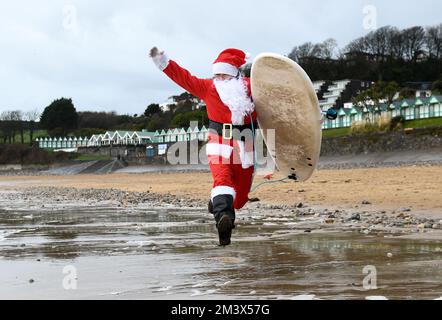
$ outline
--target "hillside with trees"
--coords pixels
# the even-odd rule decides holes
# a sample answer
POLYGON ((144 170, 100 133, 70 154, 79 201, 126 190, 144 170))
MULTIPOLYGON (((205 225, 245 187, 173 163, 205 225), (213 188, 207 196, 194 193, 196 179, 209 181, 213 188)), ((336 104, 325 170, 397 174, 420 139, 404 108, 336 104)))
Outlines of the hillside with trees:
MULTIPOLYGON (((330 80, 353 79, 378 82, 373 88, 354 98, 354 102, 360 102, 369 97, 376 99, 382 97, 390 100, 394 90, 398 90, 401 97, 411 97, 415 92, 407 87, 407 83, 423 81, 432 83, 432 90, 436 93, 442 93, 442 24, 426 27, 416 26, 400 30, 391 26, 382 27, 359 38, 340 48, 334 39, 328 39, 321 43, 308 42, 294 47, 288 56, 302 66, 313 80, 330 80)), ((72 99, 62 98, 55 100, 45 108, 40 117, 39 111, 25 112, 18 110, 3 111, 0 115, 0 143, 29 143, 39 136, 63 136, 67 135, 86 136, 111 130, 129 130, 138 131, 145 129, 151 131, 188 126, 191 121, 198 121, 200 126, 208 124, 207 113, 196 98, 186 92, 171 98, 175 103, 162 109, 159 104, 147 103, 145 109, 134 115, 119 115, 115 112, 99 112, 91 111, 77 112, 72 99)), ((246 75, 250 75, 251 64, 244 66, 243 70, 246 75)))

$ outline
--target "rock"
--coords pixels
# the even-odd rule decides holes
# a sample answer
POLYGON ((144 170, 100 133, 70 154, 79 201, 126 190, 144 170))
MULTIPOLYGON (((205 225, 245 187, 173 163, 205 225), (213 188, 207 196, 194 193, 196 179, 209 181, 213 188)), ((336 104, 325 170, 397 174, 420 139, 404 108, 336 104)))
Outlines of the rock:
POLYGON ((327 216, 329 217, 327 218, 331 219, 335 219, 337 217, 333 214, 331 214, 327 216))
POLYGON ((425 224, 420 224, 416 226, 418 227, 416 228, 421 229, 425 229, 425 224))
POLYGON ((362 203, 364 205, 369 205, 372 203, 367 200, 363 200, 362 203))
POLYGON ((311 229, 307 229, 303 231, 306 233, 310 233, 313 231, 311 229))
POLYGON ((302 193, 307 192, 303 189, 302 189, 297 192, 302 193))
POLYGON ((388 258, 392 258, 393 256, 393 254, 392 253, 388 253, 387 256, 388 258))
POLYGON ((354 213, 353 215, 352 213, 351 220, 355 220, 360 221, 361 219, 361 217, 359 213, 354 213))
POLYGON ((328 218, 327 220, 326 218, 324 222, 327 224, 334 224, 335 220, 334 219, 328 218))
POLYGON ((427 229, 431 229, 433 225, 433 224, 428 222, 426 223, 425 224, 425 228, 427 229))
POLYGON ((258 202, 261 200, 259 198, 255 197, 256 198, 251 198, 247 201, 252 202, 258 202))
POLYGON ((303 203, 299 203, 297 206, 297 208, 303 208, 304 207, 303 203))
POLYGON ((31 284, 35 282, 34 279, 30 279, 29 282, 30 284, 31 282, 31 284))
POLYGON ((441 229, 441 225, 439 224, 433 224, 432 229, 441 229))

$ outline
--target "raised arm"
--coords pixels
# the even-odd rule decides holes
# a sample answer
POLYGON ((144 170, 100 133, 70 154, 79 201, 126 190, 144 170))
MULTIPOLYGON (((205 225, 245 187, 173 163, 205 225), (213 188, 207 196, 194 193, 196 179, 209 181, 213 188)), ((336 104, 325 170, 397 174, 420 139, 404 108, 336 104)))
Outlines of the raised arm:
POLYGON ((159 52, 158 48, 155 47, 151 49, 150 54, 149 54, 156 66, 162 71, 171 79, 177 84, 190 93, 195 96, 203 100, 210 85, 212 80, 205 79, 201 79, 194 76, 187 70, 178 65, 175 61, 169 59, 167 55, 163 51, 159 52))

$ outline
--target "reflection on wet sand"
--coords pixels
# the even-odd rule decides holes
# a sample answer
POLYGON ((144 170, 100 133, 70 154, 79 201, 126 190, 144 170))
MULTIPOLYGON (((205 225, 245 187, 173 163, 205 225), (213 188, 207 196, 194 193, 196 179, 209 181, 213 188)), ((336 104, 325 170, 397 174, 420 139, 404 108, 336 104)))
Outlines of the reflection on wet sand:
POLYGON ((135 208, 123 209, 110 206, 55 209, 27 210, 3 209, 0 213, 0 281, 3 285, 0 290, 0 298, 129 298, 152 299, 193 298, 216 299, 223 297, 237 298, 308 299, 363 299, 368 296, 382 296, 392 299, 440 298, 442 290, 442 243, 437 241, 405 240, 382 234, 369 235, 353 232, 312 230, 309 234, 296 229, 303 218, 272 220, 270 224, 265 217, 239 220, 232 247, 219 248, 211 216, 202 210, 135 208), (68 292, 62 287, 63 269, 67 265, 75 266, 79 274, 78 290, 68 292), (377 289, 367 291, 363 284, 365 266, 374 266, 377 273, 377 289), (31 284, 27 280, 31 277, 36 282, 31 284), (42 289, 46 294, 40 295, 42 289))

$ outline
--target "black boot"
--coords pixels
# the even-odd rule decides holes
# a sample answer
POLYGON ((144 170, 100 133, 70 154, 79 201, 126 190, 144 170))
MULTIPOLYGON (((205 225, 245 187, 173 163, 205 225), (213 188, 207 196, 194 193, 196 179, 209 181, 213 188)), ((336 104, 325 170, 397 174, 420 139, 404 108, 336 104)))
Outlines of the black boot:
POLYGON ((232 229, 234 229, 235 212, 233 205, 233 195, 218 195, 213 200, 213 213, 215 218, 219 236, 219 242, 221 246, 225 246, 231 244, 231 239, 232 229))
POLYGON ((209 213, 214 214, 213 208, 213 204, 211 199, 210 201, 209 199, 208 208, 209 213))

